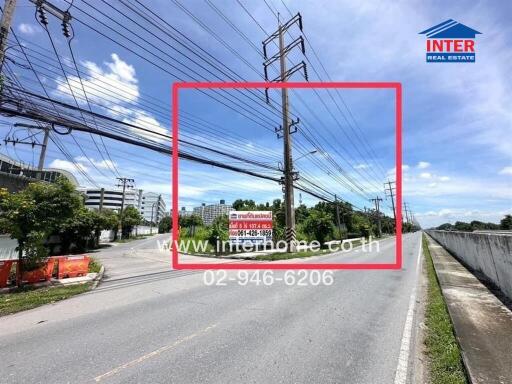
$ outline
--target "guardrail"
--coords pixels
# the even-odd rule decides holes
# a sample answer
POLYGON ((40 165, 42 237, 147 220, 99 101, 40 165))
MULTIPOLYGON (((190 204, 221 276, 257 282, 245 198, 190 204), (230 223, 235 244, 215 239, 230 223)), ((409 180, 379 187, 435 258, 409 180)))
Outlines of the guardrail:
POLYGON ((512 300, 512 238, 509 234, 464 232, 451 231, 428 230, 427 233, 457 258, 472 269, 481 273, 490 281, 498 287, 508 298, 512 300))

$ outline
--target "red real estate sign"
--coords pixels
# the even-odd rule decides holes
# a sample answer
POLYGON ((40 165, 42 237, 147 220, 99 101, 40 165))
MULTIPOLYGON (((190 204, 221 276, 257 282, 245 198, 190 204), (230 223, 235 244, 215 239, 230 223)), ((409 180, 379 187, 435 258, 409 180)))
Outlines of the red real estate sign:
POLYGON ((251 244, 269 244, 272 240, 272 211, 231 211, 229 214, 229 238, 230 244, 237 245, 250 243, 251 244))

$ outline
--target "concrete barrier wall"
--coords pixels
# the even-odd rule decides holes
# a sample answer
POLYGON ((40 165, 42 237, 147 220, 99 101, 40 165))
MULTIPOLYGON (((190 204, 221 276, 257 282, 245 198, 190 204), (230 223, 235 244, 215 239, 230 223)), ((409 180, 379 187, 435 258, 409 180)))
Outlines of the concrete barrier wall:
MULTIPOLYGON (((158 232, 158 227, 154 226, 152 228, 149 226, 137 226, 132 229, 131 234, 133 236, 152 234, 157 234, 158 232)), ((112 242, 114 239, 115 232, 112 230, 102 230, 100 236, 100 241, 101 243, 105 243, 112 242)))
POLYGON ((490 281, 500 288, 507 297, 512 300, 512 236, 504 234, 491 234, 464 232, 430 230, 426 232, 462 262, 474 270, 480 272, 490 281))
POLYGON ((18 251, 16 250, 18 243, 16 239, 11 239, 9 235, 0 235, 0 260, 17 260, 18 256, 18 251))

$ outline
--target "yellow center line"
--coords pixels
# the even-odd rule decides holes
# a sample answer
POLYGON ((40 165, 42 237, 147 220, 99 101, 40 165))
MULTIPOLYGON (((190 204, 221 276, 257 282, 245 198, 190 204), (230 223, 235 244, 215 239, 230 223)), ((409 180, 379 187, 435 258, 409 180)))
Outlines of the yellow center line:
POLYGON ((106 378, 114 375, 125 369, 133 366, 143 362, 146 360, 159 355, 162 353, 196 337, 204 334, 211 330, 217 326, 217 324, 213 324, 197 332, 177 340, 173 343, 162 347, 154 351, 144 355, 138 358, 121 365, 105 373, 94 378, 97 383, 106 378))

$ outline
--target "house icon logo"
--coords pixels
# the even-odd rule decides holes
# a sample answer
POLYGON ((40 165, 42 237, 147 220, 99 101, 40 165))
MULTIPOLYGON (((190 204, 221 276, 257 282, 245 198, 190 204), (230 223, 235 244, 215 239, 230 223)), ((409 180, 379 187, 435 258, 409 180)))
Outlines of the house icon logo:
POLYGON ((475 36, 482 33, 452 19, 451 19, 418 33, 426 35, 426 62, 466 63, 475 62, 475 36))

